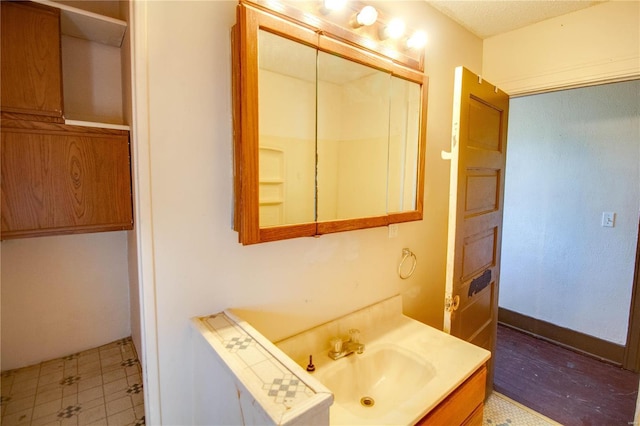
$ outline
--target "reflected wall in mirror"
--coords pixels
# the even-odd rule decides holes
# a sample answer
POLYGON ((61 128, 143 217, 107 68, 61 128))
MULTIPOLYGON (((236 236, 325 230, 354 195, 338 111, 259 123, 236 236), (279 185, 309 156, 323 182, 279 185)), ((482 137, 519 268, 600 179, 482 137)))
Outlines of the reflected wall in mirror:
POLYGON ((341 220, 386 215, 387 211, 386 205, 390 94, 390 74, 325 52, 318 53, 318 180, 318 221, 341 220))
POLYGON ((388 197, 387 212, 403 212, 416 210, 416 204, 418 187, 421 108, 421 88, 419 84, 393 76, 391 80, 391 101, 389 125, 389 163, 388 186, 388 197))
POLYGON ((333 38, 326 32, 299 25, 289 19, 258 8, 251 2, 242 0, 238 9, 238 22, 233 31, 234 93, 235 227, 243 244, 248 244, 377 226, 422 218, 423 182, 427 80, 421 71, 401 66, 390 59, 333 38))
POLYGON ((260 29, 258 36, 258 58, 259 72, 258 76, 259 126, 259 226, 265 227, 310 222, 314 222, 316 215, 315 189, 316 135, 316 49, 260 29))

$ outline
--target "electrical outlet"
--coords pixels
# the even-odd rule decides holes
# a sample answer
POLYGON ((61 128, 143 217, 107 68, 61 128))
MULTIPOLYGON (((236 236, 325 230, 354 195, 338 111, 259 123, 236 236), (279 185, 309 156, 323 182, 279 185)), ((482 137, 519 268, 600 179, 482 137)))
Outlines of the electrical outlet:
POLYGON ((614 227, 615 225, 615 213, 613 212, 603 212, 602 217, 602 227, 614 227))
POLYGON ((398 224, 392 224, 388 225, 388 238, 396 238, 398 235, 398 224))

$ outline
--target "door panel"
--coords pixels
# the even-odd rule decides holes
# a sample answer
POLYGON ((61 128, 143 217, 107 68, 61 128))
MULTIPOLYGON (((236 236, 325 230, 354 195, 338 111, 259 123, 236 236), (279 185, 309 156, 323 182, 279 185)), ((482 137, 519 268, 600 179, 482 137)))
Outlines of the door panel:
POLYGON ((477 170, 469 170, 467 176, 466 188, 467 186, 465 208, 465 216, 468 217, 473 215, 489 213, 498 209, 499 194, 498 190, 500 186, 500 171, 493 169, 481 169, 477 170))
POLYGON ((452 334, 467 341, 472 341, 480 334, 487 329, 491 322, 493 313, 491 304, 495 286, 495 281, 478 293, 471 296, 469 289, 471 280, 461 287, 460 302, 460 307, 452 315, 456 318, 453 322, 455 328, 452 329, 452 334))
MULTIPOLYGON (((459 300, 459 304, 452 304, 450 309, 445 310, 445 330, 458 337, 494 352, 497 326, 500 260, 506 143, 509 99, 507 94, 460 66, 456 70, 454 102, 452 144, 451 183, 446 284, 446 296, 452 300, 459 300)), ((488 363, 487 396, 491 392, 493 381, 493 357, 488 363)))
POLYGON ((501 112, 494 107, 483 102, 472 95, 469 99, 469 114, 468 129, 469 133, 468 146, 488 151, 495 151, 500 152, 501 145, 500 134, 500 128, 501 112))
POLYGON ((480 234, 473 235, 465 238, 462 255, 462 281, 468 280, 471 276, 483 271, 487 268, 495 265, 495 253, 497 233, 497 229, 494 228, 480 234))

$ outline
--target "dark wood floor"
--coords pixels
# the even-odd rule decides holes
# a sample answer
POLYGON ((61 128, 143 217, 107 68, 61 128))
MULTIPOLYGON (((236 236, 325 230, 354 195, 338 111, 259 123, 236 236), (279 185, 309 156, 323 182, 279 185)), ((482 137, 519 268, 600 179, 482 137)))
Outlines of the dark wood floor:
POLYGON ((495 390, 554 420, 567 426, 578 425, 591 426, 632 424, 636 405, 639 375, 522 333, 501 325, 498 329, 497 349, 496 349, 494 386, 495 390))

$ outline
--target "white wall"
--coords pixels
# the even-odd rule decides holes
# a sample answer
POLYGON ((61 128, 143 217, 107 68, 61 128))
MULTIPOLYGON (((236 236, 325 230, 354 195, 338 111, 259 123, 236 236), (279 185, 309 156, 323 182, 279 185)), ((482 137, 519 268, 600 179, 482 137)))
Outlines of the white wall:
POLYGON ((515 95, 597 83, 607 81, 626 80, 640 77, 640 1, 609 1, 578 11, 485 39, 483 47, 483 77, 511 95, 515 95))
POLYGON ((626 343, 627 326, 634 269, 640 193, 640 80, 511 99, 505 197, 500 300, 499 306, 542 320, 622 345, 626 343), (602 211, 616 211, 615 228, 601 227, 602 211))
POLYGON ((2 348, 1 361, 2 370, 22 367, 102 345, 130 335, 126 232, 100 233, 7 240, 2 242, 1 299, 2 348))
POLYGON ((235 1, 185 2, 135 2, 132 28, 136 49, 136 151, 146 153, 137 158, 139 192, 136 203, 140 214, 150 220, 137 222, 142 260, 146 345, 148 363, 160 366, 147 371, 149 422, 158 425, 161 411, 163 424, 192 424, 192 333, 189 318, 233 307, 265 312, 274 319, 269 338, 282 337, 401 292, 407 313, 438 328, 442 323, 446 242, 449 163, 440 158, 440 151, 449 149, 454 67, 462 64, 479 73, 481 66, 481 41, 422 2, 390 2, 385 5, 407 18, 414 27, 425 25, 431 36, 426 69, 431 78, 424 221, 400 224, 398 238, 389 239, 386 227, 241 247, 231 225, 233 198, 230 28, 235 20, 235 1), (415 275, 404 282, 395 274, 404 247, 410 247, 419 257, 415 275))

